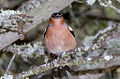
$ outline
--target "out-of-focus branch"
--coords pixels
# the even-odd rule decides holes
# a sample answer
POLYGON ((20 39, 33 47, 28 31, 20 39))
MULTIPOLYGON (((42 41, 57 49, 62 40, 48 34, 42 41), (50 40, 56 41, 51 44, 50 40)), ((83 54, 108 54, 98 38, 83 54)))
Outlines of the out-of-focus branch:
POLYGON ((85 15, 85 17, 89 19, 100 20, 109 21, 120 22, 120 19, 108 17, 99 16, 91 15, 85 15))
POLYGON ((19 6, 24 2, 28 0, 16 0, 18 1, 14 0, 0 0, 0 9, 15 9, 19 6))
MULTIPOLYGON (((105 68, 117 65, 120 65, 120 55, 119 51, 120 47, 119 41, 120 37, 120 31, 115 30, 116 26, 109 26, 108 28, 104 29, 104 30, 97 33, 94 37, 94 38, 89 37, 89 38, 87 37, 86 41, 82 42, 85 43, 87 43, 83 45, 87 45, 86 44, 89 46, 89 45, 93 47, 83 47, 85 48, 81 50, 80 49, 82 48, 77 48, 75 51, 71 52, 64 53, 56 59, 55 59, 52 61, 48 63, 41 65, 37 67, 32 68, 27 71, 25 71, 16 75, 15 78, 16 79, 24 78, 28 76, 44 72, 50 69, 57 67, 61 67, 61 66, 63 67, 67 65, 70 66, 77 65, 77 71, 78 69, 81 70, 96 69, 105 68), (84 54, 86 54, 87 51, 87 55, 85 57, 84 54), (94 48, 94 44, 95 46, 97 48, 94 48), (86 51, 86 48, 90 48, 88 49, 86 51), (96 41, 95 42, 95 43, 92 42, 96 41), (90 41, 91 40, 93 41, 90 41)), ((74 69, 76 68, 71 68, 74 69)))
POLYGON ((113 9, 117 12, 120 13, 120 9, 116 6, 118 2, 119 4, 120 2, 119 0, 114 0, 114 1, 110 0, 106 1, 107 0, 98 0, 98 1, 100 5, 105 7, 109 7, 113 9), (115 1, 115 5, 114 4, 115 1))
MULTIPOLYGON (((24 28, 24 32, 26 33, 31 30, 31 29, 35 27, 42 22, 48 19, 53 12, 57 12, 61 10, 73 2, 75 0, 33 0, 35 1, 31 0, 27 2, 20 6, 22 7, 18 8, 18 10, 22 11, 22 12, 27 14, 25 15, 29 15, 35 17, 31 20, 33 20, 33 23, 31 24, 27 24, 23 27, 26 27, 24 28)), ((0 43, 0 50, 9 45, 15 41, 19 39, 19 37, 18 33, 8 32, 8 33, 1 35, 0 36, 0 40, 1 38, 0 43)))

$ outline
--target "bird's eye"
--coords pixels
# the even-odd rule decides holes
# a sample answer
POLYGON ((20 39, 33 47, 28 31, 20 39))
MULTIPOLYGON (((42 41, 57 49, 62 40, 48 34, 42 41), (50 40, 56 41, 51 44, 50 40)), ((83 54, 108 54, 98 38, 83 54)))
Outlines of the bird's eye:
POLYGON ((56 16, 54 15, 53 13, 52 17, 56 16))
POLYGON ((62 14, 59 15, 62 16, 62 14))

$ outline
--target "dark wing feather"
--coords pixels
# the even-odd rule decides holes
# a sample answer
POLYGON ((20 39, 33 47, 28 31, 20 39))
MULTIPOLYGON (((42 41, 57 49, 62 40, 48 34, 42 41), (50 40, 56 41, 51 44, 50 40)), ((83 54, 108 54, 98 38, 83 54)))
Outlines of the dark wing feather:
POLYGON ((44 31, 44 39, 47 32, 48 26, 44 31))
POLYGON ((44 39, 48 28, 49 27, 53 26, 51 25, 53 24, 48 24, 47 29, 44 30, 44 39))
POLYGON ((44 30, 44 39, 46 34, 46 33, 48 28, 44 30))
POLYGON ((68 27, 69 31, 71 32, 74 37, 75 37, 75 35, 73 30, 69 25, 68 27))

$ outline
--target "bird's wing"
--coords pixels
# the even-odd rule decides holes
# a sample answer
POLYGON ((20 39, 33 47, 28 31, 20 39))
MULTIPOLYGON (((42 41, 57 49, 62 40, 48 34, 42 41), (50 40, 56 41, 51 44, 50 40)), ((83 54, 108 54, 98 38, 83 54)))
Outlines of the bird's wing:
POLYGON ((53 24, 48 24, 47 28, 44 30, 44 39, 48 28, 49 27, 53 26, 51 25, 53 24))
POLYGON ((46 34, 46 33, 48 28, 44 30, 44 39, 46 34))
POLYGON ((75 37, 75 35, 73 30, 69 25, 68 27, 69 31, 71 32, 74 37, 75 37))

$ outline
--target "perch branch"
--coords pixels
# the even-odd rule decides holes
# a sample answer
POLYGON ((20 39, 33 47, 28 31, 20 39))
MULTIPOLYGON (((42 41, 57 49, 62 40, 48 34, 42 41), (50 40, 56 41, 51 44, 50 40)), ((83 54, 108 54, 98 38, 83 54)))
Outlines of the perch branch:
MULTIPOLYGON (((120 31, 115 30, 114 25, 112 26, 110 26, 102 31, 101 31, 96 34, 94 39, 92 40, 95 41, 97 43, 102 43, 100 47, 101 48, 97 48, 93 50, 93 48, 89 48, 89 50, 83 50, 85 49, 80 50, 80 48, 76 49, 75 51, 71 52, 64 53, 56 59, 55 59, 52 61, 48 63, 41 65, 37 67, 32 68, 27 71, 25 71, 16 75, 16 76, 13 77, 16 79, 25 78, 25 77, 36 74, 41 73, 53 68, 58 67, 63 67, 67 65, 70 66, 77 65, 79 70, 97 69, 102 68, 106 68, 116 65, 120 65, 120 54, 118 49, 120 48, 119 40, 120 35, 120 31), (92 54, 96 54, 96 53, 100 55, 94 56, 89 56, 92 54), (87 52, 88 52, 86 56, 83 55, 87 52), (104 37, 105 34, 107 34, 107 37, 104 37), (104 41, 100 39, 103 38, 104 40, 104 41), (93 51, 88 51, 91 49, 93 51), (109 38, 112 37, 112 39, 109 38), (114 35, 115 34, 117 35, 114 35)), ((90 46, 93 46, 94 44, 92 41, 93 45, 90 46)), ((74 67, 73 69, 75 69, 74 67)))

